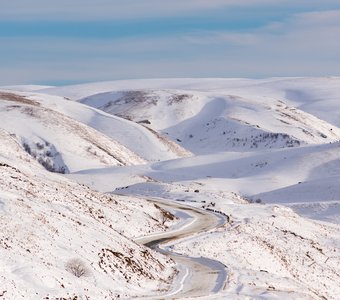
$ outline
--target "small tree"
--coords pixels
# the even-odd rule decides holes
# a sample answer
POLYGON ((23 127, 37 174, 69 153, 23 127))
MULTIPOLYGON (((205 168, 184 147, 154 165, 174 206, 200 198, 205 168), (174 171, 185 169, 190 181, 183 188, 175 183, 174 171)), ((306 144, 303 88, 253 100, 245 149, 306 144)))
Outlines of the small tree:
POLYGON ((160 222, 162 225, 166 225, 165 224, 168 219, 167 215, 162 211, 160 213, 160 222))
POLYGON ((70 259, 66 264, 65 266, 66 270, 75 276, 79 278, 84 276, 88 276, 92 273, 90 271, 83 261, 77 258, 73 258, 75 259, 70 259))
POLYGON ((175 219, 175 216, 171 213, 168 211, 167 211, 156 204, 153 205, 159 210, 159 218, 158 216, 159 222, 164 226, 167 221, 171 221, 175 219))

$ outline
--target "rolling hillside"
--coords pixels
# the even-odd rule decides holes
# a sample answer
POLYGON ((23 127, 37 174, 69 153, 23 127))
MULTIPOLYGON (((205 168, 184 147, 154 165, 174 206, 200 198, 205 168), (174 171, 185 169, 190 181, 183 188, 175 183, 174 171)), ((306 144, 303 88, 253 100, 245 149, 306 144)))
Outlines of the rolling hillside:
MULTIPOLYGON (((243 299, 247 298, 274 299, 337 299, 339 294, 340 266, 340 79, 332 77, 317 78, 221 79, 161 79, 116 81, 59 87, 31 86, 3 87, 0 92, 0 188, 0 220, 3 230, 0 237, 1 288, 9 299, 43 297, 58 299, 62 297, 92 299, 158 297, 174 297, 187 283, 195 270, 134 242, 136 238, 159 231, 169 230, 162 218, 163 210, 152 204, 150 198, 169 203, 183 203, 199 209, 196 214, 212 213, 218 219, 227 220, 215 228, 188 236, 180 235, 177 242, 164 240, 161 251, 176 251, 196 263, 206 258, 226 267, 227 278, 207 299, 243 299), (69 266, 78 260, 85 269, 86 276, 75 277, 69 266)), ((178 208, 171 211, 182 220, 166 223, 175 232, 199 221, 178 208)))
POLYGON ((289 105, 283 101, 275 98, 254 96, 248 97, 218 92, 202 92, 179 90, 131 90, 127 91, 102 93, 81 99, 82 103, 95 107, 111 114, 117 115, 134 121, 144 123, 149 127, 163 134, 195 154, 206 154, 218 151, 251 151, 269 148, 295 147, 300 145, 326 143, 340 140, 340 131, 337 127, 301 110, 289 105))
POLYGON ((2 295, 7 299, 34 299, 87 297, 101 299, 108 297, 124 297, 146 293, 151 293, 166 286, 173 275, 173 263, 168 259, 133 242, 132 238, 154 231, 164 230, 164 226, 158 219, 160 214, 159 210, 151 204, 129 197, 123 197, 100 194, 57 175, 50 174, 32 158, 8 132, 0 129, 0 135, 2 142, 0 149, 1 194, 0 199, 0 221, 2 230, 0 237, 1 266, 2 270, 0 277, 2 295))

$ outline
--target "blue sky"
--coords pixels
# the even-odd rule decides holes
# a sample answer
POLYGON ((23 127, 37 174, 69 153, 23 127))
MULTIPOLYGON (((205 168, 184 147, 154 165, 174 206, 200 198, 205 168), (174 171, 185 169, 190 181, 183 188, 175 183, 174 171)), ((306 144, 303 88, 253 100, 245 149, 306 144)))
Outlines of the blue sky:
POLYGON ((328 0, 321 1, 305 0, 296 1, 280 0, 174 0, 170 1, 156 0, 62 0, 58 1, 44 0, 3 0, 0 15, 0 84, 50 84, 55 85, 82 82, 135 78, 184 77, 248 77, 253 78, 279 76, 340 76, 340 1, 328 0))

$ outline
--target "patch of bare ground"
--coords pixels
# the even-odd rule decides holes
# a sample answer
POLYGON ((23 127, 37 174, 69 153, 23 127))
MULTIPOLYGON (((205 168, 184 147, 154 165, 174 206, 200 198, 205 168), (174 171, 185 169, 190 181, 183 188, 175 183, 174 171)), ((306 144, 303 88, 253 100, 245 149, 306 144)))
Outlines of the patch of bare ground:
POLYGON ((0 92, 0 99, 3 100, 15 102, 25 104, 37 106, 40 106, 40 103, 36 101, 31 100, 24 96, 13 93, 5 92, 0 92))
POLYGON ((170 96, 167 102, 167 103, 169 106, 177 103, 181 103, 187 100, 192 99, 193 99, 193 95, 187 94, 172 94, 174 95, 170 96))

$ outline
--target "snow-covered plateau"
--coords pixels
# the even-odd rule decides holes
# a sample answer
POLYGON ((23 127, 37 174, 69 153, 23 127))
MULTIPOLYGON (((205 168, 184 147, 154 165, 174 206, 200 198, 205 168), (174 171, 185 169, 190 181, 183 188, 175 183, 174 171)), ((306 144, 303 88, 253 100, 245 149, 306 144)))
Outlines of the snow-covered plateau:
POLYGON ((212 299, 339 299, 340 291, 340 77, 312 78, 226 79, 169 79, 127 80, 56 87, 48 86, 14 86, 0 87, 0 262, 0 299, 55 299, 212 299))

